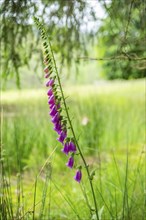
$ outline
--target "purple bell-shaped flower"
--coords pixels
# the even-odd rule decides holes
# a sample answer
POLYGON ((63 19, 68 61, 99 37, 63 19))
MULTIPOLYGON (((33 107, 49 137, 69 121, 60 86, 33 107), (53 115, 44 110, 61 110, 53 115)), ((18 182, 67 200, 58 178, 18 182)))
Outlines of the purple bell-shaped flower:
POLYGON ((62 143, 63 143, 67 135, 67 132, 65 131, 61 131, 59 138, 57 140, 62 143))
POLYGON ((64 145, 64 147, 61 151, 67 155, 68 155, 69 151, 68 143, 67 141, 64 145))
POLYGON ((74 178, 76 181, 80 183, 82 177, 82 173, 80 169, 79 170, 78 169, 74 178))
POLYGON ((70 143, 69 141, 69 150, 70 152, 74 152, 75 153, 76 152, 76 148, 75 144, 71 141, 70 143))

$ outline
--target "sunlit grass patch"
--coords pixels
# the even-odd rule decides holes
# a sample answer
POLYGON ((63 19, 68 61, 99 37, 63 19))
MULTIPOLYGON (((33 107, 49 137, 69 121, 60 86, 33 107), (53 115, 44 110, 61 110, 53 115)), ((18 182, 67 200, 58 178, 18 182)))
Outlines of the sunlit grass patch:
MULTIPOLYGON (((79 143, 92 170, 95 170, 94 182, 99 209, 101 212, 102 219, 144 219, 144 170, 145 152, 144 148, 145 130, 145 106, 144 83, 143 79, 138 81, 106 83, 99 85, 72 87, 65 87, 65 93, 67 97, 67 101, 71 114, 76 134, 79 139, 79 143)), ((53 131, 53 127, 50 121, 48 114, 46 91, 42 90, 32 90, 12 91, 2 92, 2 115, 2 146, 4 174, 5 180, 4 198, 9 205, 9 216, 25 219, 72 219, 90 219, 86 200, 82 193, 82 187, 89 188, 85 175, 83 175, 83 185, 79 185, 73 180, 74 172, 70 171, 65 165, 67 158, 61 153, 62 146, 56 142, 57 135, 53 131)), ((93 201, 88 190, 87 190, 90 200, 93 201)))

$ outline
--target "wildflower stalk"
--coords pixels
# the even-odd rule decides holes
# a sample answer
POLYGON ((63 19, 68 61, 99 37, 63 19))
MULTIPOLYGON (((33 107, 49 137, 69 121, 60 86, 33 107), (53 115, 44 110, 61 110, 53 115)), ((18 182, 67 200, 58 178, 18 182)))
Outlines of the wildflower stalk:
POLYGON ((91 189, 94 203, 96 215, 98 220, 99 220, 98 211, 96 199, 93 185, 89 170, 89 167, 84 157, 80 147, 77 140, 72 124, 68 110, 65 99, 63 90, 61 84, 60 79, 57 68, 56 63, 52 49, 52 47, 50 42, 49 40, 49 44, 51 51, 52 55, 54 64, 55 66, 56 74, 57 78, 61 93, 63 100, 63 102, 65 109, 67 117, 70 127, 71 130, 77 146, 79 152, 83 162, 85 166, 85 167, 88 177, 91 189))
MULTIPOLYGON (((58 81, 58 85, 60 90, 63 103, 65 112, 66 112, 66 115, 69 125, 71 131, 78 150, 82 160, 85 167, 85 168, 88 178, 90 184, 91 192, 93 197, 94 207, 95 208, 94 210, 96 214, 97 220, 99 220, 98 210, 97 205, 95 194, 95 193, 92 181, 93 178, 91 177, 89 169, 89 166, 86 161, 83 154, 81 149, 79 145, 73 128, 72 121, 71 121, 68 109, 65 98, 61 83, 59 75, 57 68, 57 67, 54 55, 50 41, 48 40, 47 44, 48 43, 52 58, 52 62, 53 62, 56 75, 57 81, 58 81)), ((34 18, 35 23, 36 23, 39 28, 43 33, 45 35, 47 34, 42 26, 42 25, 37 18, 34 18)), ((45 38, 47 41, 46 35, 45 38)), ((92 210, 89 211, 93 211, 93 208, 92 210)))

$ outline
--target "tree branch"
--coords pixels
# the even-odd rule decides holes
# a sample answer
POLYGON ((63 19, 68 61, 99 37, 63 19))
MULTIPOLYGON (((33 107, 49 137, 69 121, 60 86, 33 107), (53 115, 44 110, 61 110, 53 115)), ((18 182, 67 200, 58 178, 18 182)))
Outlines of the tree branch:
POLYGON ((118 60, 122 60, 137 61, 141 61, 146 60, 146 57, 131 57, 127 54, 125 54, 125 56, 120 55, 120 56, 111 57, 99 58, 84 57, 78 57, 77 59, 91 60, 96 61, 107 61, 118 60))

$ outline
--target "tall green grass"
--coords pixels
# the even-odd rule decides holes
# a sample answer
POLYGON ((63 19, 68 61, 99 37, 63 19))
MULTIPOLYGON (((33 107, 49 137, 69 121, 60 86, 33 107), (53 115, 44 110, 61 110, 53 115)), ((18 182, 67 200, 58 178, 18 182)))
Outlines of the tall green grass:
MULTIPOLYGON (((145 185, 144 165, 145 153, 144 149, 145 135, 145 113, 144 80, 137 80, 137 81, 105 83, 90 86, 70 87, 65 88, 67 99, 76 133, 81 147, 91 168, 96 171, 93 181, 95 187, 100 219, 145 219, 145 213, 144 189, 145 185)), ((1 160, 2 168, 2 190, 1 194, 2 200, 1 213, 2 219, 54 219, 58 220, 67 219, 90 219, 91 214, 88 210, 88 203, 86 199, 86 194, 81 193, 86 188, 89 195, 87 181, 83 170, 83 181, 81 185, 77 184, 73 179, 74 172, 69 170, 65 165, 67 157, 61 154, 61 145, 54 141, 57 137, 52 128, 48 113, 49 109, 47 105, 46 91, 42 90, 23 90, 21 91, 8 91, 2 93, 2 109, 1 113, 2 125, 2 156, 1 160)), ((92 200, 91 196, 87 195, 92 200)))

